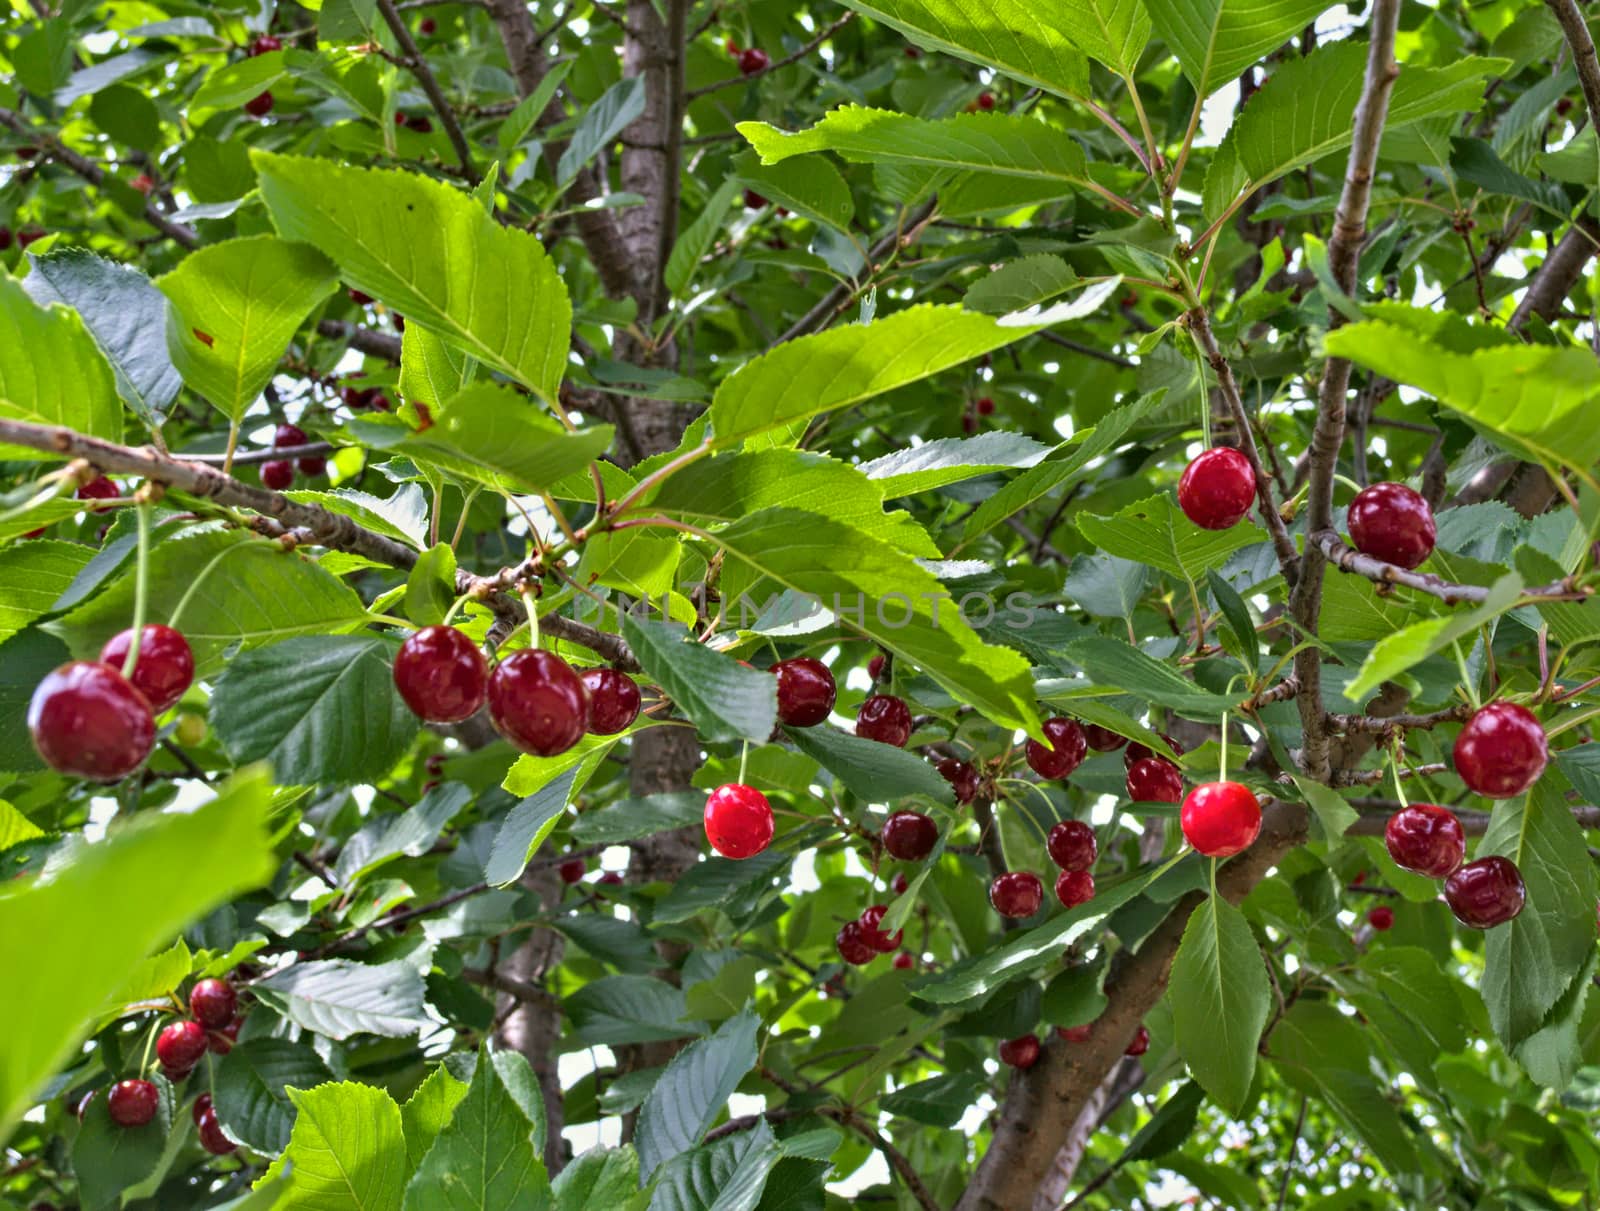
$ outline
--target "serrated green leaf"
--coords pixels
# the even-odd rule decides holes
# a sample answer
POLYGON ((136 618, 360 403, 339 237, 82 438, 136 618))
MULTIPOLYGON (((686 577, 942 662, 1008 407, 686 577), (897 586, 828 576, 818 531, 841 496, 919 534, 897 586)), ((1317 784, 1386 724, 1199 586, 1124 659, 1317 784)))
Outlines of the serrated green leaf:
POLYGON ((1235 1116, 1243 1110, 1254 1073, 1258 1042, 1270 1009, 1271 993, 1266 968, 1254 937, 1241 911, 1219 896, 1211 895, 1191 914, 1173 964, 1169 992, 1179 1050, 1197 1081, 1225 1112, 1235 1116))
MULTIPOLYGON (((48 425, 59 425, 118 443, 123 439, 123 416, 113 373, 81 318, 62 304, 38 305, 15 279, 0 274, 0 417, 48 425)), ((6 458, 40 459, 50 456, 14 447, 0 447, 6 458)))
POLYGON ((724 182, 707 201, 703 210, 683 231, 672 249, 664 274, 665 285, 674 297, 683 297, 693 281, 703 259, 712 246, 727 216, 728 210, 740 192, 739 181, 730 178, 724 182))
POLYGON ((886 455, 860 466, 860 471, 875 484, 886 500, 925 492, 982 475, 1008 470, 1033 467, 1051 453, 1049 448, 1019 433, 992 432, 965 439, 939 438, 886 455))
POLYGON ((339 1041, 363 1032, 397 1039, 407 1037, 431 1024, 423 1007, 425 992, 422 976, 410 962, 400 961, 368 965, 340 959, 299 961, 255 984, 256 994, 301 1027, 339 1041))
POLYGON ((439 1064, 400 1108, 408 1159, 408 1170, 414 1172, 438 1135, 447 1127, 458 1104, 467 1093, 468 1085, 455 1077, 444 1064, 439 1064))
POLYGON ((239 1043, 217 1063, 213 1073, 211 1088, 219 1121, 230 1138, 268 1156, 275 1156, 289 1146, 294 1118, 294 1107, 287 1089, 307 1089, 333 1080, 333 1076, 316 1052, 304 1043, 293 1043, 286 1039, 256 1038, 239 1043))
POLYGON ((495 834, 485 866, 485 880, 495 886, 507 886, 519 878, 533 855, 552 830, 570 803, 577 780, 576 771, 570 771, 553 779, 525 798, 506 815, 495 834))
POLYGON ((0 601, 0 643, 5 641, 51 609, 95 553, 91 548, 77 544, 44 540, 35 540, 0 549, 0 583, 6 586, 5 596, 0 601))
POLYGON ((814 159, 799 164, 787 162, 764 166, 754 152, 744 152, 733 160, 736 180, 775 204, 842 231, 848 231, 855 214, 854 200, 842 175, 831 163, 814 159))
POLYGON ((419 402, 428 406, 435 417, 441 415, 445 404, 460 393, 473 378, 477 364, 470 356, 439 337, 421 323, 408 320, 402 338, 401 364, 398 391, 403 401, 400 417, 415 422, 406 410, 419 402))
POLYGON ((279 1211, 399 1211, 408 1175, 407 1155, 399 1108, 384 1089, 352 1082, 320 1085, 310 1090, 292 1090, 289 1095, 297 1111, 290 1145, 268 1171, 262 1183, 288 1174, 288 1192, 276 1205, 279 1211))
POLYGON ((1475 609, 1415 623, 1381 640, 1370 650, 1356 675, 1344 689, 1344 697, 1356 702, 1387 681, 1491 622, 1515 606, 1521 597, 1524 582, 1515 574, 1508 574, 1491 586, 1487 600, 1475 609))
POLYGON ((91 1100, 82 1116, 82 1124, 72 1143, 73 1170, 78 1180, 78 1192, 86 1211, 103 1211, 120 1206, 122 1192, 156 1173, 174 1123, 174 1095, 170 1083, 159 1073, 152 1078, 158 1092, 158 1108, 152 1121, 139 1127, 125 1127, 111 1120, 105 1095, 91 1100))
POLYGON ((964 297, 964 305, 969 309, 993 315, 1004 315, 1043 303, 1079 285, 1079 276, 1061 257, 1051 254, 1034 254, 1003 265, 972 285, 964 297))
POLYGON ((636 975, 618 975, 591 981, 566 998, 563 1007, 578 1037, 590 1045, 611 1045, 674 1040, 703 1032, 699 1024, 684 1021, 685 1004, 683 991, 658 979, 636 975))
POLYGON ((756 1063, 759 1017, 749 1009, 728 1021, 709 1037, 696 1041, 673 1057, 655 1084, 640 1111, 634 1142, 639 1154, 642 1177, 648 1178, 664 1163, 696 1146, 718 1117, 741 1080, 756 1063))
POLYGON ((1143 0, 1156 35, 1164 41, 1180 63, 1184 74, 1202 99, 1238 76, 1248 67, 1309 25, 1327 6, 1326 0, 1143 0))
POLYGON ((639 1187, 639 1163, 637 1154, 630 1144, 617 1148, 596 1147, 575 1158, 555 1179, 553 1186, 557 1211, 592 1211, 604 1207, 622 1207, 639 1187))
POLYGON ((830 772, 854 794, 869 803, 890 803, 906 797, 918 796, 949 806, 954 806, 952 786, 929 762, 914 754, 881 742, 857 737, 823 725, 811 728, 786 728, 787 735, 797 748, 830 772))
POLYGON ((571 183, 583 166, 620 135, 622 131, 642 113, 646 104, 645 85, 642 77, 630 77, 616 82, 585 108, 569 142, 562 152, 556 170, 557 183, 563 188, 571 183))
POLYGON ((443 622, 455 600, 457 563, 454 549, 446 543, 440 543, 422 554, 408 575, 404 603, 406 617, 419 626, 435 625, 443 622))
POLYGON ((1106 553, 1144 563, 1196 585, 1209 569, 1220 568, 1234 551, 1264 541, 1264 531, 1246 522, 1221 531, 1203 529, 1185 517, 1167 494, 1133 503, 1109 518, 1085 513, 1078 518, 1078 527, 1087 540, 1106 553))
POLYGON ((695 724, 701 737, 708 741, 747 740, 762 744, 776 725, 777 694, 776 679, 771 674, 748 668, 732 657, 690 640, 686 629, 680 624, 637 618, 630 613, 623 616, 623 634, 644 670, 695 724))

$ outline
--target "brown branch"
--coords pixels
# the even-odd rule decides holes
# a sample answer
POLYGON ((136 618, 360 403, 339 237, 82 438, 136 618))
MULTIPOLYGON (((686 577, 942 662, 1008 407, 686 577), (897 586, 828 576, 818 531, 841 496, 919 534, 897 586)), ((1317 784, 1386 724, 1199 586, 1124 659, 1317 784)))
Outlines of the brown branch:
POLYGON ((817 1113, 831 1117, 862 1136, 880 1152, 904 1183, 923 1211, 941 1211, 940 1206, 905 1155, 853 1109, 823 1107, 817 1113))
POLYGON ((1409 730, 1417 729, 1428 730, 1446 723, 1465 721, 1473 712, 1473 708, 1465 703, 1425 715, 1399 714, 1384 716, 1333 714, 1329 715, 1329 724, 1334 730, 1345 733, 1359 732, 1382 733, 1392 729, 1409 730))
POLYGON ((346 321, 330 319, 324 319, 318 322, 318 332, 325 336, 342 341, 360 352, 384 359, 396 364, 401 360, 402 340, 399 336, 364 328, 346 321))
MULTIPOLYGON (((1448 604, 1481 603, 1488 599, 1489 589, 1480 586, 1456 584, 1431 574, 1413 572, 1363 554, 1350 547, 1332 529, 1313 533, 1309 548, 1317 551, 1338 570, 1363 576, 1376 583, 1401 585, 1436 597, 1448 604)), ((1524 589, 1523 597, 1545 600, 1584 600, 1592 596, 1593 590, 1579 585, 1575 577, 1570 577, 1553 584, 1524 589)))
POLYGON ((1591 126, 1600 133, 1600 61, 1583 12, 1575 0, 1545 0, 1562 29, 1563 34, 1573 55, 1574 64, 1585 100, 1591 126))
MULTIPOLYGON (((1329 786, 1336 788, 1377 785, 1392 776, 1388 768, 1381 768, 1373 770, 1332 770, 1325 783, 1329 786)), ((1453 770, 1453 764, 1441 762, 1402 768, 1398 771, 1402 779, 1433 776, 1453 770)))
POLYGON ((692 101, 702 96, 727 88, 756 81, 811 54, 855 17, 854 10, 847 10, 844 15, 825 28, 801 48, 786 57, 770 62, 768 66, 751 74, 727 78, 688 92, 685 99, 692 101))
POLYGON ((396 9, 394 0, 377 0, 378 7, 401 49, 405 65, 420 84, 440 120, 468 180, 475 184, 481 179, 474 165, 470 147, 464 135, 454 112, 424 56, 418 47, 407 24, 396 9))
POLYGON ((560 1013, 561 1003, 558 998, 542 987, 497 971, 481 971, 467 967, 461 973, 461 978, 469 983, 503 993, 526 1005, 537 1005, 552 1013, 560 1013))
MULTIPOLYGON (((232 466, 255 464, 276 460, 293 460, 303 457, 329 454, 337 448, 330 443, 324 442, 312 442, 305 445, 238 451, 232 456, 232 466)), ((186 462, 202 464, 221 464, 228 460, 227 454, 186 454, 179 456, 186 462)))

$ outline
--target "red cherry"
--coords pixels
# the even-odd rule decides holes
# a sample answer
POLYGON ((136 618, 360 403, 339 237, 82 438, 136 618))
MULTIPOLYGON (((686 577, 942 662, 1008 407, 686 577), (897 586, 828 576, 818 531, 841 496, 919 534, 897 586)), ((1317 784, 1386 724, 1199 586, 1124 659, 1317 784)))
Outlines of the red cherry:
POLYGON ((775 663, 768 670, 777 677, 777 711, 780 721, 789 726, 808 727, 821 723, 831 714, 836 698, 836 685, 831 672, 821 661, 810 657, 797 657, 775 663))
POLYGON ((624 731, 633 724, 640 711, 641 697, 638 685, 626 674, 607 668, 590 668, 579 675, 588 697, 587 731, 595 735, 613 735, 624 731))
POLYGON ((1072 909, 1093 899, 1095 892, 1094 876, 1086 870, 1063 870, 1058 876, 1055 883, 1055 892, 1062 905, 1068 909, 1072 909))
MULTIPOLYGON (((1134 741, 1129 743, 1124 755, 1124 764, 1126 769, 1130 769, 1136 762, 1158 755, 1153 750, 1138 742, 1134 741)), ((1179 756, 1183 755, 1185 751, 1182 745, 1178 744, 1172 737, 1162 734, 1162 740, 1173 753, 1179 756)), ((1163 755, 1159 759, 1168 760, 1163 755)))
POLYGON ((1371 910, 1367 916, 1367 921, 1374 930, 1380 932, 1386 932, 1392 928, 1395 917, 1393 909, 1386 906, 1379 906, 1371 910))
POLYGON ((1069 1043, 1081 1043, 1089 1041, 1092 1031, 1092 1024, 1069 1027, 1057 1027, 1056 1032, 1059 1037, 1069 1043))
POLYGON ((995 401, 990 397, 985 396, 977 399, 974 406, 978 415, 986 417, 992 415, 995 410, 995 401))
POLYGON ((49 233, 38 229, 17 230, 15 237, 19 248, 26 249, 33 243, 44 238, 49 233))
POLYGON ((865 700, 859 708, 855 730, 857 736, 904 748, 912 733, 912 716, 908 705, 903 699, 888 695, 873 695, 865 700))
POLYGON ((256 37, 249 48, 249 56, 253 57, 281 50, 283 45, 281 39, 269 34, 261 34, 256 37))
POLYGON ((967 414, 963 414, 961 418, 961 425, 964 432, 970 434, 976 433, 978 426, 978 422, 975 416, 967 414))
POLYGON ((573 858, 560 863, 558 867, 558 874, 562 883, 568 885, 575 884, 582 880, 587 868, 584 860, 580 858, 573 858))
POLYGON ((1261 809, 1256 796, 1247 787, 1235 782, 1203 783, 1189 792, 1181 807, 1180 822, 1186 840, 1201 854, 1208 857, 1227 857, 1239 853, 1255 842, 1261 828, 1261 809))
POLYGON ((189 996, 189 1005, 192 1016, 203 1026, 219 1030, 227 1026, 233 1019, 237 1003, 236 992, 229 983, 221 979, 207 978, 196 983, 189 996))
POLYGON ((435 19, 431 17, 424 17, 419 23, 418 29, 421 34, 426 37, 431 36, 437 32, 437 23, 435 19))
POLYGON ((1183 799, 1183 780, 1179 767, 1164 758, 1150 757, 1136 762, 1129 768, 1126 779, 1126 792, 1129 799, 1135 802, 1155 802, 1178 803, 1183 799))
POLYGON ((912 955, 907 952, 902 951, 896 955, 892 963, 893 968, 899 970, 910 970, 914 968, 915 962, 912 955))
POLYGON ((236 1016, 224 1026, 208 1031, 208 1043, 210 1051, 219 1055, 227 1055, 237 1041, 243 1022, 242 1016, 236 1016))
POLYGON ((543 650, 520 650, 499 663, 490 675, 488 687, 489 710, 495 726, 517 749, 545 758, 570 750, 584 736, 588 710, 587 694, 578 675, 560 657, 543 650))
POLYGON ((81 486, 76 490, 76 497, 81 500, 100 499, 117 499, 120 495, 120 490, 114 482, 104 475, 100 475, 81 486))
POLYGON ((244 108, 245 112, 254 117, 263 117, 274 109, 275 100, 271 91, 264 91, 245 103, 244 108))
POLYGON ((947 758, 937 763, 936 770, 952 785, 957 803, 968 804, 977 798, 980 788, 980 778, 977 770, 969 763, 957 758, 947 758))
POLYGON ((140 173, 131 179, 129 183, 131 188, 144 195, 149 195, 155 188, 155 182, 148 174, 140 173))
POLYGON ((1081 821, 1074 820, 1059 823, 1052 827, 1047 838, 1047 850, 1053 862, 1064 871, 1089 871, 1094 865, 1098 856, 1098 847, 1095 833, 1089 825, 1081 821))
POLYGON ((296 425, 289 423, 282 423, 275 428, 273 444, 275 448, 295 447, 307 444, 308 438, 304 431, 296 425))
POLYGON ((1000 914, 1009 918, 1020 919, 1032 916, 1039 910, 1043 900, 1043 886, 1038 877, 1030 872, 1006 872, 997 877, 991 884, 989 896, 992 905, 1000 914))
MULTIPOLYGON (((177 703, 192 683, 194 674, 194 661, 192 651, 184 636, 177 630, 160 624, 150 624, 143 628, 138 656, 130 681, 144 696, 154 714, 161 714, 177 703)), ((118 633, 105 643, 100 655, 101 661, 120 672, 125 663, 132 640, 132 628, 118 633)))
POLYGON ((747 189, 744 194, 744 205, 747 209, 758 210, 768 205, 768 199, 752 189, 747 189))
POLYGON ((1526 791, 1539 779, 1547 763, 1548 749, 1545 733, 1537 718, 1525 707, 1505 702, 1493 702, 1478 711, 1464 725, 1455 742, 1453 755, 1456 772, 1471 790, 1490 799, 1508 799, 1526 791))
POLYGON ((327 458, 320 455, 308 455, 299 459, 296 465, 300 473, 305 476, 314 478, 325 474, 327 467, 327 458))
POLYGON ((769 68, 770 60, 766 52, 758 48, 747 48, 740 53, 739 60, 739 67, 742 75, 749 76, 769 68))
POLYGON ((197 1119, 198 1139, 207 1152, 216 1155, 226 1155, 236 1150, 237 1145, 227 1137, 220 1126, 214 1107, 208 1109, 197 1119))
POLYGON ((1125 1050, 1125 1055, 1135 1057, 1145 1054, 1149 1049, 1150 1036, 1147 1028, 1141 1025, 1136 1032, 1133 1039, 1125 1050))
POLYGON ((998 1052, 1000 1060, 1007 1065, 1024 1071, 1034 1066, 1040 1056, 1040 1044, 1036 1035, 1030 1033, 1015 1039, 1004 1041, 999 1045, 998 1052))
POLYGON ((883 827, 881 837, 884 848, 892 857, 904 861, 921 861, 931 853, 938 839, 938 830, 933 820, 927 816, 913 811, 900 811, 891 814, 883 827))
POLYGON ((434 128, 430 118, 425 115, 414 115, 407 118, 407 127, 419 133, 431 133, 434 128))
POLYGON ((600 878, 596 881, 596 886, 619 886, 623 884, 623 879, 618 872, 610 871, 603 873, 600 878))
POLYGON ((864 910, 859 921, 864 939, 876 952, 888 954, 898 950, 903 941, 904 930, 896 930, 892 935, 881 928, 881 923, 888 910, 886 906, 875 905, 864 910))
POLYGON ((154 1083, 141 1079, 129 1079, 114 1084, 109 1090, 107 1100, 107 1110, 113 1122, 124 1128, 144 1126, 154 1120, 159 1104, 159 1093, 154 1083))
POLYGON ((731 859, 747 859, 764 851, 771 842, 775 830, 773 813, 765 794, 747 785, 735 783, 716 788, 708 798, 704 810, 704 826, 709 843, 718 854, 731 859))
POLYGON ((985 91, 980 93, 976 100, 977 108, 982 111, 991 111, 995 108, 996 102, 996 98, 992 92, 985 91))
POLYGON ((185 1074, 195 1066, 207 1050, 208 1043, 205 1030, 197 1021, 183 1020, 168 1024, 157 1037, 156 1048, 157 1057, 164 1068, 180 1073, 185 1074))
POLYGON ((869 661, 867 670, 872 681, 876 682, 882 677, 886 662, 885 657, 880 653, 872 657, 869 661))
POLYGON ((213 1102, 212 1095, 208 1092, 202 1092, 196 1098, 191 1108, 191 1114, 194 1122, 198 1127, 201 1117, 212 1108, 213 1102))
POLYGON ((1107 752, 1114 751, 1128 744, 1128 738, 1098 725, 1090 724, 1085 727, 1086 738, 1089 748, 1097 752, 1107 752))
MULTIPOLYGON (((905 894, 909 887, 909 881, 905 873, 897 873, 891 881, 890 888, 897 895, 905 894)), ((1600 922, 1600 906, 1597 906, 1597 922, 1600 922)))
POLYGON ((1083 727, 1075 720, 1064 717, 1055 717, 1044 721, 1043 731, 1049 743, 1049 747, 1033 740, 1028 741, 1025 751, 1027 764, 1042 778, 1052 780, 1065 780, 1082 763, 1087 751, 1087 740, 1083 727))
POLYGON ((917 47, 908 45, 903 50, 904 56, 909 59, 914 60, 920 59, 922 54, 921 50, 917 47))
POLYGON ((1487 856, 1465 864, 1449 876, 1444 885, 1444 897, 1452 912, 1463 925, 1479 929, 1487 929, 1511 920, 1521 912, 1526 898, 1525 885, 1519 870, 1511 860, 1501 856, 1487 856))
POLYGON ((13 242, 13 231, 7 226, 0 225, 0 251, 4 251, 9 250, 13 242))
POLYGON ((1431 507, 1421 494, 1402 484, 1385 482, 1371 485, 1356 496, 1348 510, 1347 524, 1353 544, 1362 553, 1406 569, 1414 569, 1426 560, 1435 547, 1436 527, 1431 507))
POLYGON ((842 959, 847 963, 854 966, 861 966, 871 961, 877 953, 867 940, 859 921, 848 921, 836 933, 836 948, 842 959))
MULTIPOLYGON (((360 306, 366 306, 371 305, 374 301, 373 297, 365 293, 354 288, 347 288, 347 294, 351 301, 360 306)), ((345 392, 350 392, 352 389, 346 387, 345 392)))
POLYGON ((44 678, 34 692, 28 710, 28 727, 35 747, 42 759, 56 771, 93 781, 114 782, 135 771, 149 755, 156 738, 152 711, 146 698, 116 670, 100 662, 74 662, 59 667, 44 678))
POLYGON ((292 485, 294 478, 294 465, 290 460, 274 459, 262 463, 259 472, 261 482, 263 486, 274 491, 285 491, 292 485))
POLYGON ((1254 472, 1244 455, 1230 447, 1215 447, 1200 454, 1184 471, 1178 487, 1178 501, 1183 512, 1194 524, 1208 530, 1229 529, 1243 519, 1254 501, 1256 489, 1254 472))
POLYGON ((487 696, 489 680, 488 666, 477 646, 462 632, 452 627, 435 625, 422 629, 407 638, 401 645, 394 664, 394 679, 397 690, 412 712, 427 722, 450 723, 463 721, 477 712, 487 696))
MULTIPOLYGON (((1434 878, 1445 878, 1459 868, 1464 859, 1465 847, 1464 833, 1458 818, 1445 807, 1417 802, 1391 816, 1385 828, 1385 842, 1391 858, 1404 870, 1434 878)), ((1364 881, 1364 871, 1354 885, 1364 881)))

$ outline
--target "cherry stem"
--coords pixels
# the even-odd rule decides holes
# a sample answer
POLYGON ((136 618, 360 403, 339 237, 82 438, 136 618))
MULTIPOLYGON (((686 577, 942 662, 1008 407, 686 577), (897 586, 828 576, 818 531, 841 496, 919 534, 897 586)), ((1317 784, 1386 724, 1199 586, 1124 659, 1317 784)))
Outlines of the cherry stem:
POLYGON ((138 532, 135 572, 135 586, 132 631, 129 648, 121 671, 124 678, 131 678, 138 658, 147 611, 149 546, 150 538, 150 504, 141 500, 136 509, 138 532))
POLYGON ((742 744, 738 782, 742 785, 747 785, 746 780, 746 774, 749 746, 748 739, 742 744))
POLYGON ((1397 735, 1394 743, 1390 750, 1390 764, 1397 798, 1404 809, 1410 805, 1403 789, 1403 784, 1400 772, 1400 753, 1403 743, 1401 737, 1397 735))
POLYGON ((1452 640, 1452 647, 1469 701, 1474 710, 1480 708, 1480 704, 1477 688, 1469 671, 1465 655, 1461 649, 1458 640, 1452 640))
POLYGON ((1359 494, 1363 489, 1360 484, 1352 479, 1341 474, 1335 474, 1333 478, 1335 482, 1341 484, 1346 487, 1359 494))
POLYGON ((469 592, 460 595, 455 599, 443 619, 441 625, 449 626, 465 604, 474 597, 473 593, 469 592))
POLYGON ((530 631, 530 648, 538 649, 539 643, 539 624, 535 601, 532 592, 524 589, 521 595, 528 617, 528 623, 530 631))
POLYGON ((1221 715, 1220 738, 1219 774, 1219 782, 1227 782, 1227 758, 1228 746, 1229 712, 1225 711, 1221 715))
POLYGON ((1204 448, 1208 451, 1212 446, 1211 411, 1210 395, 1206 380, 1204 354, 1198 343, 1190 339, 1195 351, 1195 361, 1200 397, 1200 415, 1204 448))

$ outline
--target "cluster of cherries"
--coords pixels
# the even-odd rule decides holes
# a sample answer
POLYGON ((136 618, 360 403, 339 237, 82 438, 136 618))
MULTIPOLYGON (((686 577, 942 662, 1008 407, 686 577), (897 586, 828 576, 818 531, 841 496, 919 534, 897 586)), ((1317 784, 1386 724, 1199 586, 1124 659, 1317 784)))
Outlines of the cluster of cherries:
MULTIPOLYGON (((894 953, 899 950, 903 941, 903 929, 889 933, 881 927, 888 908, 881 905, 874 905, 865 909, 857 920, 845 922, 836 935, 836 947, 841 957, 849 964, 855 966, 865 965, 878 955, 894 953)), ((912 965, 911 955, 905 954, 896 956, 895 967, 908 967, 912 965)))
MULTIPOLYGON (((998 1054, 1001 1061, 1011 1067, 1025 1071, 1036 1064, 1041 1054, 1041 1043, 1036 1034, 1030 1033, 1014 1039, 1006 1040, 999 1045, 998 1054)), ((1149 1030, 1141 1024, 1123 1054, 1132 1057, 1142 1056, 1148 1051, 1150 1040, 1149 1030)), ((1086 1043, 1092 1034, 1092 1024, 1072 1027, 1056 1027, 1056 1034, 1069 1043, 1086 1043)))
POLYGON ((996 406, 993 398, 989 396, 981 396, 972 401, 970 409, 963 412, 962 419, 963 431, 969 434, 977 433, 980 423, 980 418, 987 418, 993 415, 996 406))
MULTIPOLYGON (((262 485, 275 491, 283 491, 289 488, 294 480, 297 466, 300 473, 308 477, 320 476, 326 472, 327 460, 323 455, 306 455, 293 462, 286 458, 275 459, 264 462, 259 469, 262 485)), ((292 423, 284 423, 277 426, 274 433, 273 450, 286 450, 305 446, 309 439, 304 431, 292 423)))

